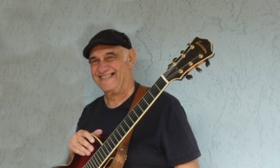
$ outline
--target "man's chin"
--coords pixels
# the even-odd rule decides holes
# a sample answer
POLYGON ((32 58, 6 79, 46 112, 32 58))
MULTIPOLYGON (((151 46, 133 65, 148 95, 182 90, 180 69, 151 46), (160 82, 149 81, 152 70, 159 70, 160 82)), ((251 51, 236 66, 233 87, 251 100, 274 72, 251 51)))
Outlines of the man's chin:
POLYGON ((105 94, 108 93, 112 92, 114 89, 114 87, 111 87, 114 85, 108 85, 104 86, 104 85, 99 87, 101 88, 101 89, 105 94))
POLYGON ((103 90, 107 90, 113 88, 114 82, 109 80, 103 80, 105 81, 100 81, 96 82, 99 87, 103 90))

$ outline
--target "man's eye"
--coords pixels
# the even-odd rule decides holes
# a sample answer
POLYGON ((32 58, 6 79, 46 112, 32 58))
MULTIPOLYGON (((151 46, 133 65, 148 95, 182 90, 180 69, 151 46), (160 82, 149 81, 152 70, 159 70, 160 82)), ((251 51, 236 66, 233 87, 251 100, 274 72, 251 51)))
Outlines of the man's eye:
POLYGON ((108 56, 107 58, 106 56, 106 61, 114 61, 116 58, 116 56, 108 56))
POLYGON ((92 64, 97 64, 98 62, 98 60, 94 59, 90 59, 89 62, 92 66, 92 64))

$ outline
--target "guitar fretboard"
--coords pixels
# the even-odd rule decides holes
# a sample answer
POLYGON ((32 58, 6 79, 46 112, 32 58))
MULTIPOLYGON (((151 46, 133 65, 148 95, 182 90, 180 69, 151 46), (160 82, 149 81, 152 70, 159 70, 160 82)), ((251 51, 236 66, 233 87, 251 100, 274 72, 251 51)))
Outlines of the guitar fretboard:
POLYGON ((164 90, 167 87, 168 83, 164 76, 161 76, 155 83, 147 92, 140 101, 132 110, 132 111, 128 113, 104 142, 93 155, 84 167, 87 168, 98 168, 104 164, 104 163, 114 151, 123 140, 128 134, 135 126, 148 110, 151 106, 164 90))

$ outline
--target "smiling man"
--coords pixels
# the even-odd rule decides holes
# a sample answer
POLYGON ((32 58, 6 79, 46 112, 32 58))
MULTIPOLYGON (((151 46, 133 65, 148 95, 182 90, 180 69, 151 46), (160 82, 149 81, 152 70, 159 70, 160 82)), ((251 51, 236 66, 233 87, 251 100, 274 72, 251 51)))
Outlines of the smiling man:
MULTIPOLYGON (((69 143, 70 151, 74 154, 85 156, 89 156, 95 150, 93 144, 97 141, 94 136, 98 136, 107 137, 122 120, 127 113, 129 109, 136 91, 139 85, 135 80, 133 71, 137 60, 137 55, 127 35, 118 31, 112 29, 108 29, 100 32, 93 37, 85 48, 83 54, 85 58, 89 61, 92 77, 95 82, 105 94, 98 98, 85 107, 78 122, 77 131, 71 139, 69 143)), ((199 166, 197 158, 201 155, 184 111, 178 100, 170 94, 164 92, 136 127, 128 149, 128 156, 124 166, 126 168, 198 168, 199 166)))

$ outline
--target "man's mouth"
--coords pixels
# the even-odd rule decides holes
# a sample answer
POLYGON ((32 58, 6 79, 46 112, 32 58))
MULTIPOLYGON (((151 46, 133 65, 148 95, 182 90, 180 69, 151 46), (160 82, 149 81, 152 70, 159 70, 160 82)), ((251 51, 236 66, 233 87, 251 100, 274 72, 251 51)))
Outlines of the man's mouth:
POLYGON ((111 78, 115 73, 112 73, 108 74, 101 75, 98 77, 102 80, 106 80, 111 78))

